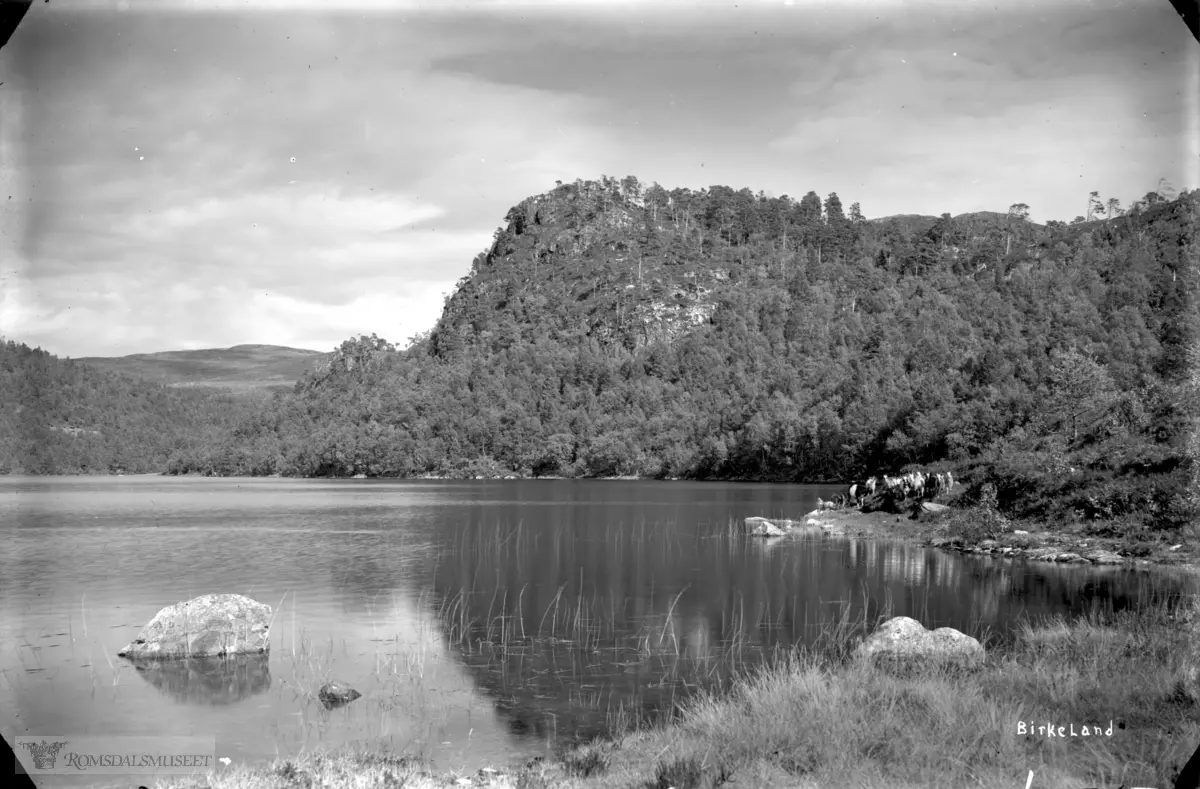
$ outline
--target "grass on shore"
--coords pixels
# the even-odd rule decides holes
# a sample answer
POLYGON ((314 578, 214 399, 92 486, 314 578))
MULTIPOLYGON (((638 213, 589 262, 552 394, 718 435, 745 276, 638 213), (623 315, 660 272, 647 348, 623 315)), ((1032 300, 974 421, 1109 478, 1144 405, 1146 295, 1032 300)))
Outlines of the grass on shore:
POLYGON ((674 723, 614 732, 613 737, 564 752, 553 760, 532 762, 468 776, 431 774, 420 762, 389 754, 342 752, 310 755, 265 766, 219 768, 202 777, 160 779, 157 789, 277 789, 480 786, 513 787, 652 787, 768 786, 777 787, 1024 787, 1032 770, 1032 787, 1170 786, 1200 740, 1197 699, 1188 683, 1188 668, 1195 665, 1200 614, 1200 598, 1175 613, 1164 604, 1067 622, 1060 617, 1024 626, 1011 645, 993 648, 984 669, 971 673, 935 668, 901 676, 853 657, 855 625, 845 622, 831 628, 820 648, 796 653, 742 679, 727 696, 705 695, 685 705, 674 723), (1100 734, 1061 737, 1019 733, 1019 723, 1097 728, 1100 734))

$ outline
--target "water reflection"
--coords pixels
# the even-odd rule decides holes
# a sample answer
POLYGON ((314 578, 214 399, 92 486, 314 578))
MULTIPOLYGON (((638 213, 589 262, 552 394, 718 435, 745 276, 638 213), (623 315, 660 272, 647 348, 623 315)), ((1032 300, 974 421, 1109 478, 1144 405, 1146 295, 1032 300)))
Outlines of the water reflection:
POLYGON ((172 660, 131 660, 137 675, 177 703, 205 705, 228 705, 242 701, 251 696, 265 692, 271 685, 268 655, 255 654, 220 657, 191 658, 172 660))
POLYGON ((798 517, 838 490, 816 486, 590 481, 436 482, 96 478, 0 482, 0 685, 0 733, 99 731, 123 734, 218 732, 222 750, 236 761, 359 743, 424 755, 446 769, 473 769, 603 731, 617 712, 654 717, 702 688, 724 687, 735 674, 797 644, 815 644, 822 628, 845 617, 874 619, 884 610, 981 636, 986 628, 1003 638, 1022 617, 1120 608, 1177 593, 1184 585, 1164 574, 1046 565, 950 554, 882 541, 815 538, 766 544, 729 530, 747 516, 798 517), (238 591, 275 608, 270 663, 154 665, 141 670, 113 657, 163 606, 215 591, 238 591), (343 709, 324 710, 317 689, 336 676, 358 688, 364 697, 343 709))
POLYGON ((580 740, 604 733, 618 710, 657 715, 699 689, 724 688, 737 673, 798 645, 818 646, 823 632, 842 620, 875 622, 883 613, 912 616, 931 628, 950 626, 994 644, 1011 638, 1019 621, 1049 614, 1118 611, 1137 598, 1151 602, 1179 598, 1181 583, 1135 571, 1029 564, 1012 560, 947 553, 889 541, 814 537, 771 544, 731 533, 728 522, 667 520, 626 512, 623 519, 592 520, 586 509, 562 510, 540 521, 506 520, 503 512, 473 512, 444 538, 433 582, 446 645, 457 652, 515 730, 541 738, 580 740))

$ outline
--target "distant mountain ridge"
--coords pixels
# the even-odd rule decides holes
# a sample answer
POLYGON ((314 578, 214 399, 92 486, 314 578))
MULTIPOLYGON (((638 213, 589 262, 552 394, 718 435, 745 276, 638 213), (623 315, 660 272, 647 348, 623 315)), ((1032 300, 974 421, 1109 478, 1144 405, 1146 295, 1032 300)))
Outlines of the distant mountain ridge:
POLYGON ((329 357, 330 353, 266 344, 242 344, 226 348, 168 351, 113 357, 82 357, 73 361, 101 369, 126 374, 176 387, 195 387, 224 388, 239 391, 260 389, 271 390, 290 390, 304 375, 329 357))
POLYGON ((150 473, 166 470, 173 455, 206 445, 260 409, 263 402, 273 399, 266 391, 254 389, 235 392, 228 388, 173 386, 163 381, 56 357, 47 352, 0 338, 0 474, 67 474, 150 473))
MULTIPOLYGON (((895 214, 881 217, 869 218, 865 221, 877 224, 893 221, 910 220, 919 220, 934 223, 940 216, 921 214, 895 214)), ((999 221, 1005 220, 1008 215, 1002 212, 990 211, 974 211, 951 216, 956 221, 975 219, 985 219, 999 221)), ((1029 222, 1033 225, 1045 226, 1039 223, 1029 222)))

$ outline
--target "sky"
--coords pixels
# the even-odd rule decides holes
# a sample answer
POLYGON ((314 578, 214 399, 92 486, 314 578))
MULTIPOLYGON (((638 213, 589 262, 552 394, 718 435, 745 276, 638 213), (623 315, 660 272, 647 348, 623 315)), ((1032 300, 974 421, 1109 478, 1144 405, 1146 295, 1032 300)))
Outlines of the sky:
POLYGON ((374 333, 400 345, 434 325, 448 295, 515 203, 565 182, 607 175, 694 189, 720 184, 798 198, 810 190, 860 204, 866 216, 996 210, 1027 202, 1033 221, 1068 220, 1086 211, 1089 191, 1129 204, 1166 179, 1177 189, 1200 187, 1200 47, 1166 0, 903 0, 684 2, 680 0, 564 0, 516 3, 502 0, 57 0, 34 3, 0 56, 0 336, 75 358, 261 343, 328 351, 352 336, 374 333))

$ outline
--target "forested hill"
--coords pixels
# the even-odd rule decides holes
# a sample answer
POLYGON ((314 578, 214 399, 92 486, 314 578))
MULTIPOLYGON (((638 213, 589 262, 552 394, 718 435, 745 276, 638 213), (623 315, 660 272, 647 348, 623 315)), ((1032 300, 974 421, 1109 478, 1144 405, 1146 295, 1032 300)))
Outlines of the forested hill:
POLYGON ((258 413, 264 399, 233 398, 229 393, 200 390, 180 390, 56 357, 42 350, 0 340, 0 474, 148 473, 165 471, 172 454, 195 449, 236 452, 225 443, 237 423, 251 413, 258 413))
POLYGON ((776 200, 718 186, 698 193, 680 189, 669 193, 655 185, 644 191, 632 178, 622 182, 578 183, 525 201, 511 210, 490 251, 477 259, 471 273, 461 281, 432 337, 432 354, 452 359, 466 344, 501 349, 516 339, 590 337, 602 345, 614 343, 631 352, 660 342, 669 345, 697 325, 710 323, 719 303, 751 319, 739 296, 772 298, 777 328, 799 328, 804 317, 784 315, 797 302, 797 287, 829 284, 844 290, 853 313, 858 288, 870 288, 870 281, 853 281, 858 272, 878 267, 902 274, 928 274, 935 266, 934 257, 945 252, 946 268, 962 275, 999 262, 1014 242, 1027 255, 1039 256, 1036 225, 1000 214, 972 214, 960 218, 908 216, 884 218, 868 225, 855 203, 845 214, 835 194, 823 201, 813 192, 797 203, 785 197, 776 200))
POLYGON ((377 336, 346 341, 330 360, 297 384, 294 394, 241 421, 221 444, 176 453, 169 466, 175 472, 323 475, 611 475, 830 481, 912 466, 951 467, 971 483, 994 480, 1009 511, 1037 515, 1056 507, 1086 517, 1144 516, 1175 524, 1194 515, 1187 442, 1196 405, 1187 356, 1198 330, 1197 193, 1145 195, 1128 214, 1097 204, 1100 220, 1034 225, 1022 203, 1000 213, 866 220, 856 203, 845 209, 837 195, 775 198, 719 186, 700 191, 644 186, 631 178, 567 184, 519 203, 451 295, 436 326, 402 352, 377 336))

